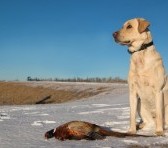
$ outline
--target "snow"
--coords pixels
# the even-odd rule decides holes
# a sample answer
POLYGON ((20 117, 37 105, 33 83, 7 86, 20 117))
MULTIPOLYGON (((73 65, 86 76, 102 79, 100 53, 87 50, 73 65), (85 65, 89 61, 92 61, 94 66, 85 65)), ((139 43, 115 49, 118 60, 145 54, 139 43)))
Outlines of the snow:
MULTIPOLYGON (((104 126, 111 128, 111 130, 125 132, 128 130, 129 124, 129 111, 128 92, 122 90, 123 89, 127 89, 127 85, 121 86, 121 90, 122 91, 112 91, 107 93, 103 93, 89 98, 60 104, 40 105, 11 106, 0 106, 0 148, 54 148, 52 147, 61 148, 107 148, 118 147, 116 148, 125 147, 168 147, 168 133, 166 132, 164 137, 129 137, 123 138, 107 137, 106 139, 102 140, 89 141, 85 140, 77 141, 72 140, 62 141, 51 139, 46 141, 44 138, 44 134, 45 132, 54 128, 63 123, 74 120, 80 120, 95 123, 99 125, 104 126)), ((120 85, 115 84, 114 88, 115 87, 120 87, 120 85)), ((137 133, 147 134, 141 131, 137 133)), ((152 133, 149 134, 152 135, 152 133)))

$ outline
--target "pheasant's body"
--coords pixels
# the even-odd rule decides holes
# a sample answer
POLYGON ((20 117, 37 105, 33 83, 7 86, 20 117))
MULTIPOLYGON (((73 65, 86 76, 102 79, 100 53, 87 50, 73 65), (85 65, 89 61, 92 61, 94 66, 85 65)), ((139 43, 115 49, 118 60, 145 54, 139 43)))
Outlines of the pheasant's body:
POLYGON ((99 130, 97 129, 97 125, 88 123, 87 122, 73 121, 71 122, 69 122, 56 128, 55 135, 54 133, 55 138, 62 140, 67 139, 78 139, 76 140, 85 139, 92 139, 94 138, 90 136, 90 134, 98 132, 95 130, 99 130))
POLYGON ((57 139, 62 140, 62 141, 67 139, 71 140, 73 139, 78 140, 85 139, 92 140, 99 139, 103 139, 107 136, 121 137, 132 136, 144 136, 142 135, 131 135, 127 133, 123 133, 112 131, 105 129, 102 127, 95 124, 89 123, 90 122, 78 121, 72 121, 67 123, 66 123, 60 126, 55 129, 53 129, 45 133, 45 138, 48 139, 54 137, 57 139))

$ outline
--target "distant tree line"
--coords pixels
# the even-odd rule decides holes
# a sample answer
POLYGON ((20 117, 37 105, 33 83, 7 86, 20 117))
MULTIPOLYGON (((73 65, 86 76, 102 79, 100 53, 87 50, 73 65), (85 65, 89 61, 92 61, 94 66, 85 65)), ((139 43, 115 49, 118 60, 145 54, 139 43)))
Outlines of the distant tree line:
POLYGON ((92 78, 88 78, 90 77, 86 78, 75 77, 73 78, 53 78, 55 79, 49 78, 44 79, 46 78, 36 78, 38 77, 33 78, 29 76, 27 77, 27 81, 50 81, 65 82, 91 82, 106 83, 127 83, 127 80, 122 79, 119 77, 111 78, 113 77, 103 78, 98 77, 92 78))

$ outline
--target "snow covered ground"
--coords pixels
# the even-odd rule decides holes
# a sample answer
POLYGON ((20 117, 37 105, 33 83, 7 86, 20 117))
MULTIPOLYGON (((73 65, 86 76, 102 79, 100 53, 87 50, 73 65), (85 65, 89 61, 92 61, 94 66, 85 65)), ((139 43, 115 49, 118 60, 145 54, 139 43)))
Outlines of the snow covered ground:
MULTIPOLYGON (((168 147, 168 136, 162 137, 130 137, 122 138, 108 137, 104 140, 86 141, 88 140, 74 141, 75 140, 60 141, 53 139, 46 141, 44 138, 44 133, 49 130, 58 126, 59 125, 69 121, 76 120, 81 120, 90 122, 95 123, 99 125, 106 126, 112 129, 117 131, 126 132, 128 128, 129 124, 129 112, 128 93, 127 91, 123 91, 123 87, 127 89, 128 86, 124 84, 120 84, 121 87, 120 94, 118 89, 117 92, 111 91, 105 92, 93 97, 89 98, 66 103, 58 104, 47 105, 15 106, 0 106, 0 148, 54 148, 52 147, 61 148, 112 148, 129 147, 127 148, 136 147, 168 147)), ((116 83, 114 87, 118 87, 116 83)))

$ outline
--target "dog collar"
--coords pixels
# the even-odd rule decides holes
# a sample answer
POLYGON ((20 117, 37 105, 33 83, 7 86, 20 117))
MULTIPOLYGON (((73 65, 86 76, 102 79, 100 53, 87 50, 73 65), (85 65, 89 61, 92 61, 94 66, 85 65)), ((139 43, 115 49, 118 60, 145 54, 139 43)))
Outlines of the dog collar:
POLYGON ((135 51, 133 51, 133 52, 128 49, 128 53, 131 54, 135 53, 136 52, 141 51, 153 45, 153 41, 150 42, 146 44, 143 44, 139 50, 135 51))

